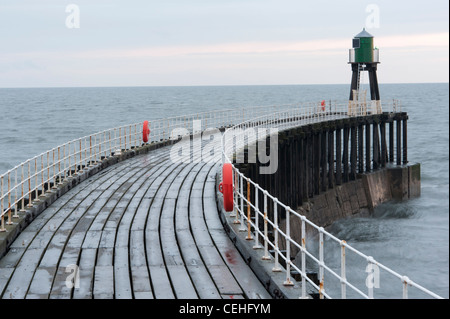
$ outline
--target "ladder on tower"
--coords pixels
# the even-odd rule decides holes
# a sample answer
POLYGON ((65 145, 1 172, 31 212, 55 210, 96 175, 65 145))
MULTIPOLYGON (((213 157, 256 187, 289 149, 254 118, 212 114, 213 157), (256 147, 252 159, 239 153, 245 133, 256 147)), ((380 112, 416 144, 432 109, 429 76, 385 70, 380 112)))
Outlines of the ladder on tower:
POLYGON ((358 64, 357 82, 357 86, 356 91, 359 92, 360 90, 360 86, 361 74, 361 70, 362 72, 364 68, 363 68, 362 64, 358 64))

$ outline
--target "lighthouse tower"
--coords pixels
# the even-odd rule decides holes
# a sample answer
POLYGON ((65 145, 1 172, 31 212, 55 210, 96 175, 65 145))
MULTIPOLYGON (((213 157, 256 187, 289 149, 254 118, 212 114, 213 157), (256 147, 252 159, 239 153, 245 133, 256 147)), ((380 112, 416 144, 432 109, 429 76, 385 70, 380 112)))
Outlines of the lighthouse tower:
POLYGON ((371 100, 371 112, 375 114, 381 113, 381 107, 379 90, 377 76, 377 66, 379 63, 379 52, 377 48, 374 48, 373 36, 364 29, 363 31, 356 35, 353 39, 352 49, 349 50, 349 64, 351 64, 352 70, 352 76, 350 93, 349 114, 357 112, 357 107, 362 107, 362 102, 364 105, 363 113, 367 111, 365 104, 360 95, 360 88, 361 72, 368 71, 369 76, 369 80, 371 100))

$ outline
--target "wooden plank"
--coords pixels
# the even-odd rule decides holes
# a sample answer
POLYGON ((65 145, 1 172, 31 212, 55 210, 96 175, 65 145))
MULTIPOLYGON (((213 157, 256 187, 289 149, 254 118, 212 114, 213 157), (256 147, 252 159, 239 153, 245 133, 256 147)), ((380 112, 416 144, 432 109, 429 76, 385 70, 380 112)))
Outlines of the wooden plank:
POLYGON ((94 274, 95 262, 97 253, 97 249, 87 248, 81 250, 80 260, 79 265, 79 288, 74 289, 73 294, 73 299, 92 299, 93 295, 92 287, 94 282, 94 274))
POLYGON ((24 253, 22 258, 16 267, 14 272, 3 294, 2 298, 9 299, 24 299, 28 290, 30 284, 40 259, 44 251, 44 248, 35 248, 33 249, 27 249, 24 253))
POLYGON ((114 271, 113 266, 95 266, 94 282, 93 293, 93 299, 112 299, 114 296, 114 271))
POLYGON ((152 291, 149 272, 147 266, 135 266, 131 268, 131 273, 133 292, 134 297, 138 299, 150 299, 154 298, 152 291))
POLYGON ((35 272, 32 281, 28 290, 26 298, 48 298, 52 286, 53 278, 56 272, 56 267, 38 267, 35 272))
POLYGON ((197 173, 197 171, 190 170, 180 187, 175 214, 175 225, 176 237, 184 262, 200 299, 216 299, 221 297, 208 271, 204 265, 190 230, 189 219, 189 194, 197 173))
MULTIPOLYGON (((72 274, 73 275, 74 275, 73 271, 66 272, 68 269, 65 267, 58 267, 55 274, 51 292, 50 293, 50 299, 68 299, 72 297, 72 292, 74 287, 70 288, 67 285, 68 276, 72 274)), ((72 284, 74 283, 72 280, 72 284)))

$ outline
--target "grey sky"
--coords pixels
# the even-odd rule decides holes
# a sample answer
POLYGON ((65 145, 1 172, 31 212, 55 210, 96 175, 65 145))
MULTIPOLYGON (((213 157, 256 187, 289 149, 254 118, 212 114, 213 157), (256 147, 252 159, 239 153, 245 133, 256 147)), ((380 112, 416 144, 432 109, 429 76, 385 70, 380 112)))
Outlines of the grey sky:
POLYGON ((350 69, 347 62, 352 37, 361 31, 371 13, 365 10, 373 3, 379 10, 379 26, 366 29, 375 36, 375 45, 380 48, 379 80, 383 83, 416 82, 448 82, 448 9, 448 0, 416 1, 348 1, 240 0, 153 1, 135 0, 122 1, 42 0, 0 0, 0 87, 96 86, 172 85, 304 84, 329 83, 349 83, 350 69), (80 9, 80 28, 69 29, 66 25, 66 6, 73 3, 80 9))

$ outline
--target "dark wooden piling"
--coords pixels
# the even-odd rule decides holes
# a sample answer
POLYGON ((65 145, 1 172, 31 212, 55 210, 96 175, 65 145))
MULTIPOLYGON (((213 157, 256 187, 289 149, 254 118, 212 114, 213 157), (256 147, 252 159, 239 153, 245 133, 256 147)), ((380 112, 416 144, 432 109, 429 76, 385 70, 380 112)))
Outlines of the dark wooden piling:
POLYGON ((379 147, 378 128, 378 124, 375 120, 373 124, 372 123, 373 133, 372 135, 373 139, 373 169, 375 170, 379 168, 379 147))
POLYGON ((326 191, 327 189, 327 152, 327 137, 328 133, 326 129, 321 132, 321 191, 326 191))
POLYGON ((358 123, 358 171, 359 173, 363 173, 364 171, 364 155, 363 140, 364 124, 363 126, 361 122, 359 125, 358 123))
POLYGON ((380 124, 381 143, 381 167, 385 167, 386 165, 387 159, 388 161, 387 154, 386 135, 386 124, 384 118, 380 124))
POLYGON ((403 149, 403 164, 407 164, 408 163, 407 154, 407 120, 406 116, 405 116, 402 121, 403 127, 403 145, 402 143, 403 149))
POLYGON ((334 182, 335 172, 334 165, 335 161, 334 156, 334 142, 335 138, 334 135, 334 131, 331 127, 328 133, 328 188, 331 188, 330 189, 334 187, 334 182))
POLYGON ((341 185, 342 183, 342 158, 341 153, 342 155, 341 144, 341 135, 342 129, 337 127, 335 140, 336 142, 336 185, 341 185))
POLYGON ((392 120, 389 123, 389 162, 394 162, 394 124, 392 120))
POLYGON ((401 165, 401 154, 402 156, 401 149, 401 125, 402 121, 399 119, 397 119, 396 124, 397 133, 396 136, 397 144, 396 142, 397 150, 396 154, 397 156, 397 165, 401 165))
POLYGON ((348 125, 344 125, 344 146, 342 159, 344 167, 343 168, 344 173, 343 177, 343 181, 344 183, 349 181, 349 127, 348 125))
MULTIPOLYGON (((406 113, 390 114, 386 113, 354 118, 348 118, 319 123, 310 124, 279 133, 278 168, 276 174, 259 174, 259 163, 253 168, 247 170, 253 180, 281 202, 291 207, 298 207, 311 198, 344 183, 360 178, 361 174, 365 172, 370 172, 386 166, 387 162, 396 159, 396 163, 400 165, 407 162, 406 113)), ((263 195, 261 192, 258 196, 260 211, 263 211, 263 195)), ((270 153, 270 140, 266 139, 266 154, 270 153)), ((273 213, 273 208, 270 203, 267 209, 270 217, 273 213)), ((283 216, 280 211, 278 216, 283 216)))
POLYGON ((351 149, 350 168, 350 180, 355 180, 356 178, 357 158, 357 127, 353 124, 351 127, 351 149))
POLYGON ((316 195, 320 194, 320 166, 321 146, 321 142, 320 144, 321 138, 321 134, 317 131, 314 136, 314 164, 314 174, 313 178, 314 186, 314 194, 316 195))
POLYGON ((365 160, 366 168, 366 172, 369 172, 371 169, 371 142, 370 125, 368 122, 366 125, 366 139, 365 143, 366 149, 365 154, 366 158, 365 160))

